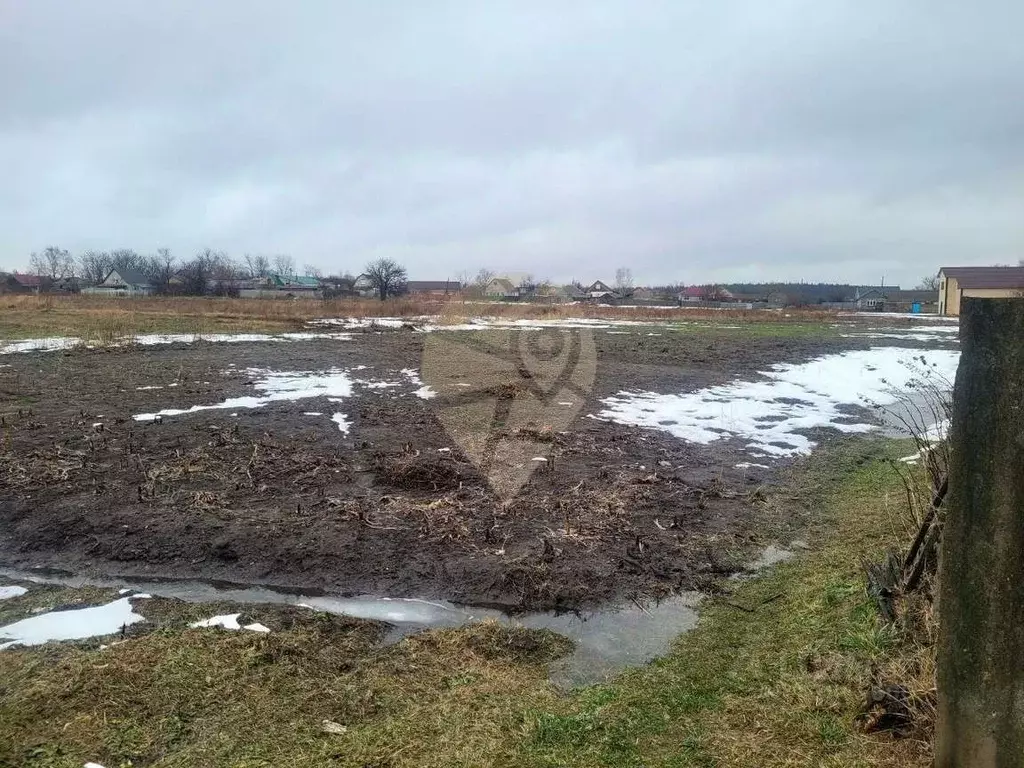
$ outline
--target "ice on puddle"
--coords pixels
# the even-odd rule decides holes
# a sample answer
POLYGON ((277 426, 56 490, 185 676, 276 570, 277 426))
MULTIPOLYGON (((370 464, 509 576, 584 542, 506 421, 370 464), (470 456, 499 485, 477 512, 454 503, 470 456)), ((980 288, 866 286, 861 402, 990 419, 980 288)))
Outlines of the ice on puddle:
POLYGON ((140 594, 120 598, 107 604, 83 608, 53 611, 33 616, 0 628, 0 651, 15 645, 38 645, 55 640, 76 640, 117 633, 124 626, 144 621, 144 617, 134 612, 130 600, 149 598, 149 595, 140 594))
POLYGON ((910 363, 931 368, 949 380, 955 373, 960 353, 948 350, 914 350, 886 347, 827 355, 802 364, 777 364, 763 374, 764 381, 738 381, 685 394, 625 393, 603 399, 604 409, 597 415, 621 423, 663 430, 686 441, 705 444, 727 437, 745 439, 747 448, 765 455, 784 457, 810 453, 815 443, 797 431, 826 426, 844 432, 864 432, 875 428, 869 423, 849 423, 850 413, 844 407, 873 403, 883 405, 895 403, 899 392, 904 391, 918 375, 910 363))
POLYGON ((269 633, 270 629, 264 625, 259 623, 251 623, 243 626, 239 624, 240 613, 217 615, 205 620, 196 621, 189 625, 192 628, 206 628, 219 627, 229 630, 244 630, 265 633, 269 633))

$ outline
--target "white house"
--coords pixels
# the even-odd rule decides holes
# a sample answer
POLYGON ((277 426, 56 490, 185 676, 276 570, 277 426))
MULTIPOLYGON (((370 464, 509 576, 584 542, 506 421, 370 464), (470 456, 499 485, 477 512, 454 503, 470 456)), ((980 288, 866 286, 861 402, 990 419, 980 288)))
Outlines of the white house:
POLYGON ((115 268, 110 271, 102 282, 91 288, 85 290, 90 293, 118 296, 142 296, 152 294, 153 288, 149 276, 138 270, 126 268, 115 268))

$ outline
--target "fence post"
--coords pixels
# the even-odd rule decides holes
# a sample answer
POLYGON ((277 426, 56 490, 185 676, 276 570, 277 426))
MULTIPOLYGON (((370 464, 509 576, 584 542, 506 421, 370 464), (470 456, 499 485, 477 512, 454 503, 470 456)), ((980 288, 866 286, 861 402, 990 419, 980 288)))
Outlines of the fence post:
POLYGON ((935 751, 935 768, 1018 768, 1024 766, 1024 299, 964 299, 961 308, 961 359, 955 385, 951 439, 949 491, 941 552, 939 584, 938 715, 935 751))

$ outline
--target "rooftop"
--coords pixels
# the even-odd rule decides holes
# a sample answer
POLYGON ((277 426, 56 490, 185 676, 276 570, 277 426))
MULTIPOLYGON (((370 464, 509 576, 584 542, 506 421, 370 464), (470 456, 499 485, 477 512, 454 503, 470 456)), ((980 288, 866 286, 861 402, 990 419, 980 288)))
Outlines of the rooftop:
POLYGON ((939 271, 948 278, 953 278, 957 280, 961 288, 994 289, 1011 289, 1024 288, 1024 266, 1012 267, 994 267, 944 267, 939 271))

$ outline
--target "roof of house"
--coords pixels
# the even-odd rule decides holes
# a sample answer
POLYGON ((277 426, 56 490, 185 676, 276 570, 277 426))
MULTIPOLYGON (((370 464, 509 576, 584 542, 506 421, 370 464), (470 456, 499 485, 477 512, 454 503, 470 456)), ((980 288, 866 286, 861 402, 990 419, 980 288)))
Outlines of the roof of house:
POLYGON ((320 288, 320 281, 317 277, 307 276, 272 274, 270 277, 275 284, 286 286, 296 286, 312 288, 320 288))
POLYGON ((123 282, 128 285, 150 285, 150 277, 140 270, 129 268, 115 268, 110 270, 102 282, 106 282, 115 271, 123 282))
POLYGON ((699 286, 689 286, 680 291, 679 295, 686 297, 701 297, 705 295, 705 287, 699 286))
POLYGON ((407 291, 411 293, 420 292, 447 291, 459 291, 462 285, 456 280, 429 280, 417 281, 411 280, 406 282, 407 291))
POLYGON ((487 287, 495 286, 506 292, 514 291, 515 287, 509 279, 503 278, 494 278, 488 283, 487 287))
POLYGON ((975 288, 982 289, 986 288, 997 289, 1003 288, 1012 289, 1024 288, 1024 266, 1017 267, 945 267, 940 270, 941 274, 957 280, 961 288, 975 288))
POLYGON ((13 273, 12 278, 19 284, 26 287, 39 287, 42 283, 42 278, 38 275, 13 273))

